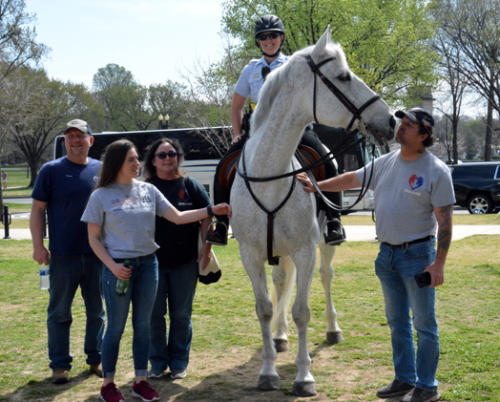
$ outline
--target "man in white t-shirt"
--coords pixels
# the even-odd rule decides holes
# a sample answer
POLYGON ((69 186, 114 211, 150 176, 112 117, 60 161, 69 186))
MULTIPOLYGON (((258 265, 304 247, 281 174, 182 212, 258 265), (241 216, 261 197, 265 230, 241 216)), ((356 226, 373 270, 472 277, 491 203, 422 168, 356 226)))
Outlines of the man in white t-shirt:
MULTIPOLYGON (((442 285, 444 281, 444 267, 452 235, 452 213, 455 200, 450 171, 444 163, 425 149, 434 143, 433 133, 434 119, 425 109, 415 108, 408 111, 398 111, 395 116, 403 120, 396 133, 396 140, 402 148, 383 156, 367 166, 366 178, 373 171, 373 177, 369 187, 374 191, 374 207, 377 218, 376 225, 377 236, 380 240, 380 251, 375 262, 376 273, 380 280, 384 294, 386 315, 391 332, 395 378, 393 382, 377 391, 378 398, 390 398, 403 395, 402 402, 429 402, 439 400, 438 383, 435 377, 439 358, 439 337, 435 311, 435 287, 442 285), (429 286, 419 287, 414 276, 426 272, 430 275, 429 286), (410 309, 413 315, 413 323, 418 336, 418 346, 416 358, 410 309), (435 247, 437 227, 437 253, 435 247)), ((321 191, 342 191, 360 187, 365 173, 361 169, 318 183, 321 191)), ((298 176, 305 185, 304 189, 309 192, 315 191, 306 174, 298 176)))

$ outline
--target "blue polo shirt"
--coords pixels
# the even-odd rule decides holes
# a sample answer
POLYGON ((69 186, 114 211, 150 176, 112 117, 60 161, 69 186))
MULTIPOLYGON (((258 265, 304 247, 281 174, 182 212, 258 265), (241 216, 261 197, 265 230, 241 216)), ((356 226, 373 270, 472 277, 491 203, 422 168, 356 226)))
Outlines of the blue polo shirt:
POLYGON ((244 68, 233 91, 246 98, 252 96, 252 101, 256 103, 258 102, 259 93, 264 83, 264 80, 262 76, 262 67, 270 67, 271 71, 272 71, 280 67, 290 59, 290 56, 286 56, 280 53, 276 59, 269 65, 265 59, 265 58, 251 60, 249 64, 244 68))
POLYGON ((88 164, 78 164, 71 162, 66 156, 56 160, 46 163, 40 171, 35 183, 31 197, 36 200, 47 203, 49 227, 49 251, 55 255, 63 255, 93 253, 88 241, 87 223, 79 221, 84 211, 92 189, 97 182, 100 168, 102 164, 100 161, 90 158, 88 164))

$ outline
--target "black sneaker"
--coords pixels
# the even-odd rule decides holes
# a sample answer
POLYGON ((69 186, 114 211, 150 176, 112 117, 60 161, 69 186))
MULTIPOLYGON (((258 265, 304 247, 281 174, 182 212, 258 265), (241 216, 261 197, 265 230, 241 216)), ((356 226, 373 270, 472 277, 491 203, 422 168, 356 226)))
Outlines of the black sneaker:
POLYGON ((225 246, 227 245, 227 241, 228 233, 227 225, 223 222, 218 221, 215 228, 214 232, 213 232, 206 237, 205 241, 208 243, 219 246, 225 246))
POLYGON ((404 397, 399 400, 402 402, 432 402, 439 401, 440 395, 437 390, 433 391, 429 391, 419 388, 415 388, 407 393, 404 397))
POLYGON ((379 389, 376 394, 380 399, 386 399, 407 394, 414 389, 414 386, 400 381, 396 379, 394 381, 387 385, 379 389))
POLYGON ((338 245, 345 241, 346 241, 346 237, 344 228, 342 224, 339 219, 333 218, 331 221, 327 222, 327 232, 324 236, 325 243, 328 245, 338 245))

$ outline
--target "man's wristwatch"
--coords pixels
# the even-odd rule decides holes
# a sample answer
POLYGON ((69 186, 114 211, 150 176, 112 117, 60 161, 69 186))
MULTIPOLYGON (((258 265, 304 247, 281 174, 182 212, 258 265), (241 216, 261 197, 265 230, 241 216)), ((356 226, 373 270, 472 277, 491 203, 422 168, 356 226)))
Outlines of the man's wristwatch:
POLYGON ((215 216, 212 210, 212 206, 210 205, 208 206, 207 207, 207 212, 209 217, 212 218, 215 216))

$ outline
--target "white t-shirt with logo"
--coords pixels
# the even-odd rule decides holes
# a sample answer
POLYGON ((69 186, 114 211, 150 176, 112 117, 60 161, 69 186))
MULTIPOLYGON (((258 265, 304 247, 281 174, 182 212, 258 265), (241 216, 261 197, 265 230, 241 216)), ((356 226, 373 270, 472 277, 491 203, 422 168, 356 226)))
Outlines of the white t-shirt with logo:
POLYGON ((81 219, 84 222, 94 223, 101 226, 101 240, 109 254, 113 258, 135 258, 151 254, 159 248, 155 241, 155 215, 161 216, 167 211, 171 204, 156 187, 151 184, 134 180, 132 184, 124 185, 115 182, 108 186, 100 188, 93 192, 81 219))
MULTIPOLYGON (((456 203, 455 199, 450 170, 443 162, 429 152, 414 161, 404 161, 400 155, 400 150, 396 150, 375 160, 375 166, 372 181, 369 188, 374 190, 374 204, 376 220, 376 232, 380 241, 395 245, 423 238, 427 236, 436 234, 437 224, 434 209, 456 203)), ((356 179, 363 184, 363 168, 356 171, 356 179)), ((368 181, 372 166, 371 162, 366 169, 366 181, 368 181)))

